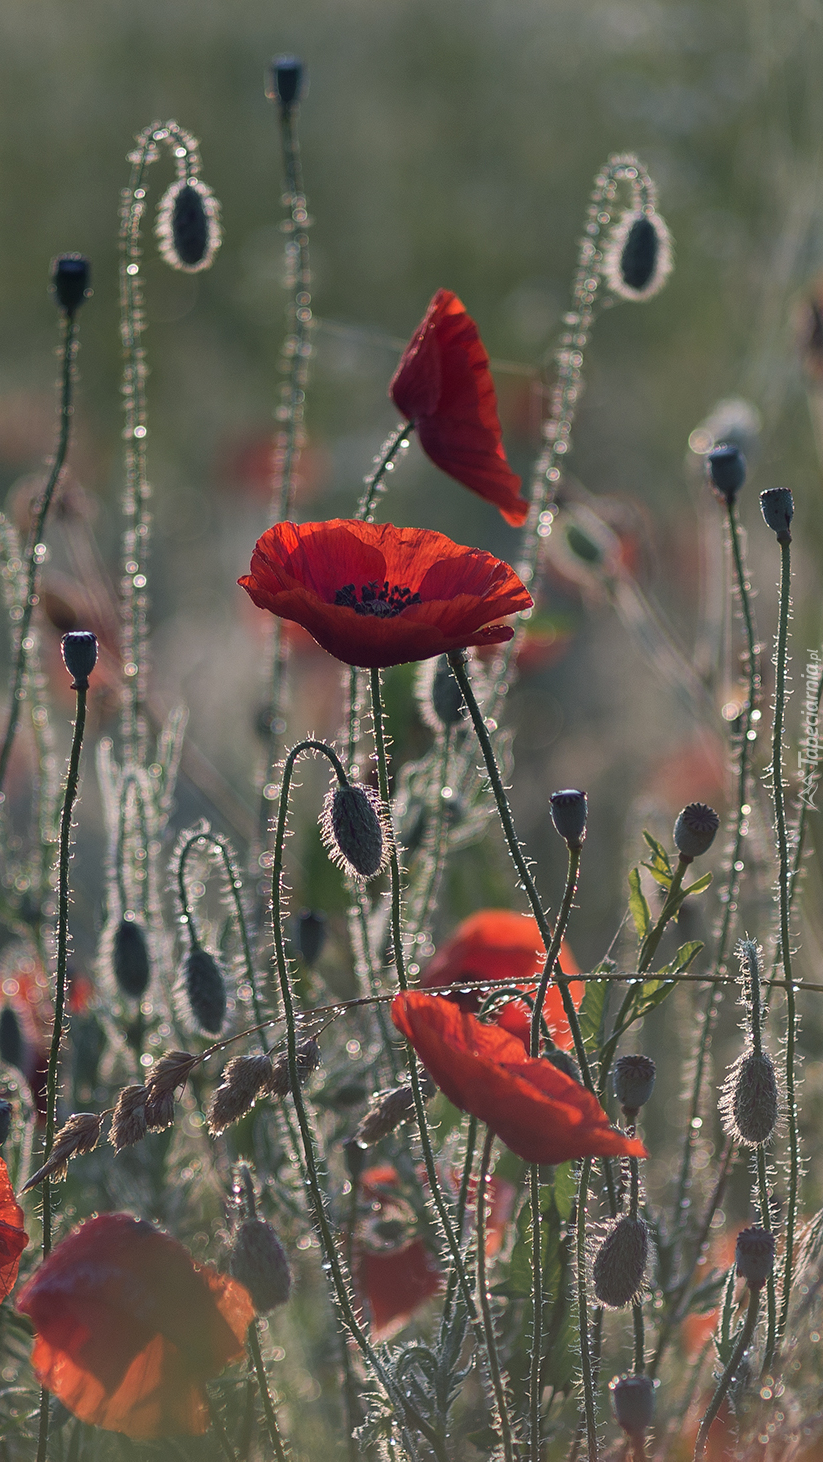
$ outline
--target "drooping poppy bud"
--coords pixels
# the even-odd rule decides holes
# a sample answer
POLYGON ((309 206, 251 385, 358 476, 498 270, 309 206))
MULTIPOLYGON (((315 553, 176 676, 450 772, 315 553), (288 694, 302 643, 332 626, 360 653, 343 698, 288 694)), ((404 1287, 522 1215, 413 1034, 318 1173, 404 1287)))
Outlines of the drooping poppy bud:
POLYGON ((758 1226, 753 1226, 743 1230, 738 1234, 736 1244, 736 1268, 738 1276, 745 1279, 750 1289, 759 1289, 765 1284, 773 1269, 775 1252, 775 1238, 773 1233, 758 1226))
POLYGON ((459 725, 463 719, 464 701, 462 693, 449 664, 448 657, 444 655, 422 665, 418 686, 418 699, 424 719, 434 729, 459 725))
POLYGON ((61 643, 62 656, 67 669, 73 678, 72 688, 76 690, 87 690, 89 686, 89 676, 96 665, 98 654, 98 639, 93 633, 86 631, 71 631, 63 636, 61 643))
POLYGON ((141 999, 150 983, 151 971, 147 939, 142 926, 133 919, 124 919, 120 921, 115 931, 112 947, 112 969, 117 985, 124 994, 134 999, 141 999))
POLYGON ((615 1064, 613 1076, 613 1086, 615 1094, 626 1116, 636 1116, 639 1108, 648 1102, 654 1089, 656 1070, 654 1061, 643 1055, 622 1055, 615 1064))
POLYGON ((226 1014, 227 996, 224 978, 216 959, 198 944, 194 944, 186 957, 183 970, 188 1001, 192 1013, 199 1026, 210 1034, 219 1034, 226 1014))
POLYGON ((246 1287, 255 1310, 258 1314, 265 1314, 288 1301, 291 1288, 292 1278, 287 1256, 279 1237, 270 1223, 257 1218, 244 1220, 237 1229, 228 1268, 232 1276, 246 1287))
POLYGON ((706 853, 711 846, 721 822, 716 812, 706 804, 696 802, 687 805, 679 814, 675 824, 673 836, 675 844, 683 860, 688 862, 706 853))
POLYGON ((13 1112, 12 1104, 4 1099, 0 1099, 0 1147, 4 1144, 9 1134, 13 1112))
POLYGON ((582 1085, 581 1071, 577 1062, 570 1052, 555 1047, 545 1052, 545 1059, 558 1069, 582 1085))
POLYGON ((729 1136, 749 1146, 759 1146, 768 1141, 776 1125, 778 1113, 778 1092, 774 1064, 766 1052, 756 1053, 751 1050, 742 1055, 731 1067, 723 1087, 719 1107, 724 1129, 729 1136))
POLYGON ((311 967, 317 963, 326 941, 327 932, 326 917, 319 911, 305 908, 297 917, 297 942, 301 957, 306 964, 311 967))
POLYGON ((0 1013, 0 1059, 19 1070, 23 1069, 25 1061, 25 1043, 18 1018, 11 1006, 5 1006, 0 1013))
POLYGON ((221 233, 219 223, 219 204, 211 191, 199 178, 177 179, 165 193, 158 206, 155 230, 161 255, 165 262, 178 271, 190 273, 200 272, 210 267, 221 244, 221 233))
POLYGON ((578 790, 568 789, 552 793, 550 800, 550 807, 552 820, 557 832, 566 842, 570 850, 579 850, 586 835, 587 805, 586 793, 578 790))
POLYGON ((651 1424, 654 1413, 655 1382, 645 1374, 615 1377, 609 1385, 613 1407, 616 1419, 621 1428, 631 1437, 641 1436, 651 1424))
POLYGON ((719 443, 705 457, 710 482, 718 496, 729 504, 733 503, 746 478, 747 466, 746 460, 738 446, 732 443, 719 443))
POLYGON ((304 68, 303 63, 297 56, 284 54, 273 58, 270 67, 271 87, 268 91, 269 96, 278 101, 282 110, 287 111, 301 100, 303 89, 304 68))
POLYGON ((793 497, 790 489, 780 488, 772 488, 762 492, 760 496, 761 509, 765 524, 775 532, 779 544, 784 545, 791 543, 790 525, 794 511, 793 497))
POLYGON ((647 211, 631 210, 625 213, 619 222, 604 253, 603 268, 604 278, 613 292, 623 299, 634 301, 644 301, 655 295, 664 285, 672 267, 672 250, 670 234, 662 218, 652 209, 647 211))
POLYGON ((87 257, 77 253, 69 253, 58 257, 53 261, 51 275, 51 288, 60 309, 71 319, 89 294, 90 274, 90 266, 87 257))
POLYGON ((593 1267, 594 1290, 598 1301, 607 1308, 622 1308, 631 1303, 642 1287, 648 1258, 648 1229, 642 1219, 624 1216, 613 1225, 597 1252, 593 1267))
POLYGON ((385 866, 388 856, 388 840, 386 834, 384 813, 379 797, 372 789, 360 784, 336 784, 326 796, 321 819, 322 838, 331 859, 351 877, 368 880, 380 873, 385 866))

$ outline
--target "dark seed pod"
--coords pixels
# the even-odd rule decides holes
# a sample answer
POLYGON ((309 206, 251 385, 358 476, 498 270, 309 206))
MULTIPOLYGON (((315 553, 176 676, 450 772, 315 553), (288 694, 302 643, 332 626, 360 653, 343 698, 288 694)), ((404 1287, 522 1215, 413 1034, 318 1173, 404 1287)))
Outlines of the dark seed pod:
POLYGON ((617 1422, 630 1437, 642 1436, 653 1420, 654 1410, 655 1383, 650 1377, 643 1374, 614 1378, 609 1385, 614 1412, 617 1422))
POLYGON ((614 293, 627 300, 642 301, 650 298, 662 288, 672 268, 671 238, 663 220, 654 210, 644 211, 633 210, 625 213, 619 222, 604 253, 603 272, 607 283, 614 293))
POLYGON ((719 497, 731 505, 746 480, 747 465, 746 460, 739 448, 731 443, 721 443, 712 449, 705 458, 710 482, 719 497))
POLYGON ((187 955, 184 965, 184 972, 187 997, 193 1016, 201 1028, 210 1034, 218 1034, 222 1028, 226 1010, 227 999, 225 981, 215 958, 196 943, 187 955))
POLYGON ((52 264, 51 279, 51 288, 60 308, 68 317, 72 318, 89 293, 90 276, 90 266, 87 258, 77 253, 70 253, 56 257, 52 264))
POLYGON ((283 1246, 272 1225, 261 1219, 248 1219, 238 1226, 229 1263, 230 1274, 247 1288, 257 1314, 265 1314, 288 1301, 292 1279, 288 1260, 283 1246))
POLYGON ((162 258, 174 269, 190 273, 199 272, 210 267, 221 242, 219 222, 219 206, 210 189, 197 178, 179 179, 166 191, 158 207, 155 229, 162 258))
POLYGON ((790 525, 794 512, 793 497, 790 489, 780 488, 772 488, 761 493, 760 498, 762 515, 767 526, 774 531, 780 544, 785 545, 791 543, 790 525))
POLYGON ((12 1104, 4 1099, 0 1099, 0 1147, 4 1144, 9 1134, 13 1112, 12 1104))
POLYGON ((677 817, 673 835, 675 844, 682 858, 688 862, 706 853, 710 847, 720 825, 720 820, 716 812, 706 804, 695 802, 686 806, 677 817))
POLYGON ((89 676, 95 667, 98 656, 98 639, 93 633, 86 631, 71 631, 63 636, 61 643, 62 656, 67 669, 73 678, 72 688, 76 690, 87 690, 89 685, 89 676))
POLYGON ((304 70, 302 61, 294 55, 280 55, 272 60, 270 69, 271 79, 271 89, 269 94, 278 101, 282 110, 287 111, 300 101, 303 91, 303 82, 304 70))
POLYGON ((774 1065, 768 1053, 749 1051, 740 1057, 731 1067, 723 1087, 719 1107, 725 1131, 728 1135, 749 1146, 760 1146, 769 1139, 777 1122, 778 1110, 778 1091, 774 1065))
POLYGON ((297 942, 302 960, 309 966, 314 966, 321 954, 326 941, 327 929, 325 916, 319 911, 304 909, 297 917, 297 942))
POLYGON ((19 1069, 23 1068, 25 1053, 25 1043, 19 1021, 15 1011, 9 1006, 5 1006, 0 1014, 0 1058, 6 1063, 19 1069))
POLYGON ((115 930, 112 948, 112 968, 115 980, 122 993, 134 999, 140 999, 145 993, 150 982, 151 972, 148 946, 145 933, 141 925, 133 920, 122 919, 115 930))
POLYGON ((351 877, 363 879, 373 878, 384 868, 388 855, 388 840, 385 832, 383 812, 379 797, 369 788, 359 784, 345 784, 332 787, 325 800, 321 822, 322 839, 331 859, 351 877))
POLYGON ((773 1233, 758 1226, 754 1226, 741 1231, 738 1235, 736 1243, 736 1268, 738 1276, 745 1279, 751 1289, 759 1289, 765 1284, 773 1269, 775 1253, 775 1238, 773 1233))
POLYGON ((627 1306, 639 1292, 643 1283, 648 1256, 648 1232, 646 1224, 642 1220, 624 1216, 614 1224, 595 1256, 593 1268, 594 1289, 598 1301, 608 1308, 621 1308, 627 1306))
POLYGON ((552 820, 557 832, 566 842, 570 850, 579 850, 585 837, 587 816, 587 798, 584 792, 572 789, 554 792, 550 799, 550 808, 552 820))
POLYGON ((613 1079, 614 1092, 625 1113, 636 1115, 639 1108, 648 1102, 654 1089, 656 1070, 655 1063, 649 1058, 640 1054, 621 1056, 615 1064, 613 1079))

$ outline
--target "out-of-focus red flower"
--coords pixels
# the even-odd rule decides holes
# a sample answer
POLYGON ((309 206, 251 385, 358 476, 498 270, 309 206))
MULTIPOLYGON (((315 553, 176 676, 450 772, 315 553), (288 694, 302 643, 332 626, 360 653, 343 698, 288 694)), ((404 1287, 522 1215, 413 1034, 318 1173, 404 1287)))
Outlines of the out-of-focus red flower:
POLYGON ((356 1244, 355 1282, 358 1295, 368 1303, 374 1339, 388 1339, 406 1324, 418 1308, 442 1288, 443 1278, 439 1265, 421 1237, 409 1234, 407 1226, 410 1216, 398 1191, 398 1174, 391 1165, 385 1164, 364 1170, 360 1178, 361 1195, 372 1200, 371 1219, 359 1229, 356 1244))
POLYGON ((489 368, 489 360, 475 324, 454 292, 442 289, 435 294, 422 321, 403 354, 388 390, 392 401, 415 427, 423 450, 442 470, 499 508, 507 523, 520 527, 528 513, 528 503, 519 495, 520 480, 508 465, 503 447, 494 385, 489 368))
POLYGON ((5 1161, 0 1157, 0 1300, 6 1298, 11 1292, 16 1282, 21 1254, 29 1241, 23 1227, 24 1219, 23 1211, 16 1202, 5 1161))
POLYGON ((458 545, 435 531, 363 523, 352 520, 331 520, 321 523, 277 523, 259 539, 252 557, 250 573, 238 581, 258 607, 303 625, 324 649, 345 663, 365 668, 384 667, 428 658, 461 648, 509 641, 514 631, 499 621, 532 605, 531 596, 511 568, 485 551, 458 545))
POLYGON ((46 1111, 46 1085, 53 1014, 53 1007, 47 974, 35 959, 25 957, 3 978, 0 990, 17 1017, 24 1043, 21 1066, 39 1117, 44 1120, 46 1111))
POLYGON ((182 1244, 153 1226, 126 1214, 104 1214, 83 1224, 58 1245, 19 1294, 16 1308, 29 1316, 37 1332, 32 1361, 38 1380, 81 1420, 136 1438, 152 1438, 174 1433, 201 1434, 208 1428, 208 1414, 203 1385, 243 1353, 244 1337, 254 1311, 245 1287, 207 1266, 197 1267, 182 1244))
POLYGON ((648 1156, 643 1144, 612 1127, 604 1110, 590 1091, 546 1060, 529 1058, 522 1041, 497 1025, 486 1025, 447 1000, 418 991, 398 993, 391 1008, 393 1022, 414 1047, 433 1079, 453 1104, 479 1118, 516 1154, 531 1163, 555 1164, 586 1155, 619 1155, 648 1156))
MULTIPOLYGON (((510 910, 484 909, 464 920, 426 966, 420 982, 423 989, 434 989, 486 980, 505 980, 532 995, 536 994, 536 984, 528 984, 542 973, 546 956, 536 919, 510 910)), ((557 986, 550 986, 545 997, 543 1013, 556 1044, 565 1049, 570 1049, 572 1038, 557 986)), ((513 1001, 495 1009, 495 1021, 523 1041, 525 1047, 529 1044, 530 1014, 526 1004, 513 1001)), ((451 998, 463 1011, 476 1012, 485 997, 482 992, 458 990, 451 998)), ((560 963, 564 974, 578 974, 579 970, 566 940, 561 942, 560 963)), ((571 982, 570 989, 575 1006, 579 1005, 584 989, 582 982, 571 982)))

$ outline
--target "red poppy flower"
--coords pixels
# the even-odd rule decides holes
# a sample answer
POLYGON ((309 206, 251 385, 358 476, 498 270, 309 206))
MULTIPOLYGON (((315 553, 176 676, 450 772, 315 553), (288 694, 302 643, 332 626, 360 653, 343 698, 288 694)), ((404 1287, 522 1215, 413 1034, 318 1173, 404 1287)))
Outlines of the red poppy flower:
POLYGON ((0 1157, 0 1300, 7 1298, 16 1283, 21 1253, 30 1241, 23 1228, 24 1217, 22 1209, 16 1202, 5 1161, 0 1157))
POLYGON ((497 1025, 486 1025, 448 1001, 417 991, 398 993, 391 1007, 393 1023, 411 1043, 437 1085, 454 1105, 482 1120, 514 1153, 531 1163, 555 1164, 586 1155, 648 1155, 642 1143, 613 1128, 601 1106, 587 1089, 546 1060, 529 1058, 522 1042, 497 1025))
POLYGON ((364 1170, 359 1179, 362 1196, 371 1199, 371 1219, 358 1231, 355 1276, 357 1292, 366 1300, 370 1312, 372 1333, 375 1339, 387 1339, 403 1327, 418 1308, 442 1288, 443 1278, 439 1265, 421 1238, 402 1232, 411 1217, 398 1191, 398 1175, 394 1166, 384 1164, 364 1170), (402 1236, 401 1242, 392 1241, 392 1231, 395 1227, 402 1236))
POLYGON ((257 541, 249 574, 238 581, 258 606, 302 625, 331 655, 348 664, 371 669, 430 658, 459 648, 508 641, 514 631, 498 621, 533 604, 530 595, 511 568, 485 551, 457 545, 445 536, 433 531, 334 519, 323 523, 277 523, 257 541))
POLYGON ((20 1293, 16 1308, 30 1317, 37 1333, 32 1360, 38 1380, 81 1420, 136 1438, 152 1438, 172 1433, 201 1434, 208 1428, 208 1413, 202 1385, 243 1354, 244 1336, 254 1313, 245 1287, 207 1266, 197 1267, 182 1244, 153 1226, 124 1214, 104 1214, 83 1224, 59 1244, 20 1293))
POLYGON ((414 426, 424 451, 437 466, 488 501, 497 505, 506 521, 515 526, 523 525, 530 505, 519 496, 520 478, 510 470, 503 447, 494 386, 487 356, 475 324, 454 292, 441 289, 435 294, 422 321, 403 354, 388 390, 392 401, 414 426))
MULTIPOLYGON (((479 911, 462 922, 425 968, 420 983, 425 990, 486 980, 504 980, 524 988, 527 993, 536 994, 536 984, 527 984, 542 973, 546 956, 536 919, 510 910, 488 909, 479 911)), ((571 1047, 572 1039, 559 990, 550 985, 544 1001, 543 1013, 555 1042, 565 1050, 571 1047)), ((527 1005, 514 1001, 497 1008, 494 1020, 529 1046, 530 1017, 527 1005)), ((486 995, 468 989, 449 997, 464 1011, 477 1012, 486 995)), ((565 975, 580 973, 566 940, 561 943, 560 962, 565 975)), ((575 1006, 579 1005, 583 992, 583 982, 571 982, 570 989, 575 1006)))

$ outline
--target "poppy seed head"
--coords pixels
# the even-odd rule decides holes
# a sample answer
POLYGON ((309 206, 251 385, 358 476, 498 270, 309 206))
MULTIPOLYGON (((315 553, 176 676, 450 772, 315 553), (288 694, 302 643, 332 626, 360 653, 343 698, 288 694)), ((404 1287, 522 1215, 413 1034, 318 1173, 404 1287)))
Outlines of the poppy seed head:
POLYGON ((673 836, 675 844, 682 858, 688 862, 706 853, 711 846, 721 822, 716 812, 706 804, 695 802, 686 806, 679 814, 675 824, 673 836))
POLYGON ((51 287, 60 309, 71 319, 89 294, 90 268, 88 259, 83 255, 76 253, 69 253, 58 257, 52 262, 51 287))
POLYGON ((709 480, 718 497, 730 504, 734 501, 746 478, 747 466, 746 460, 738 446, 726 442, 716 445, 705 457, 709 480))
POLYGON ((556 831, 566 842, 570 850, 579 850, 585 837, 587 814, 587 798, 584 792, 574 789, 568 789, 555 792, 550 796, 550 808, 552 820, 556 831))
POLYGON ((640 1107, 648 1102, 653 1092, 655 1082, 656 1070, 654 1061, 642 1054, 621 1056, 615 1064, 613 1079, 614 1093, 625 1113, 636 1114, 640 1107))
POLYGON ((641 1219, 624 1216, 615 1223, 600 1246, 594 1259, 593 1270, 594 1290, 598 1301, 607 1308, 617 1309, 627 1306, 640 1291, 644 1279, 648 1256, 648 1228, 641 1219))
POLYGON ((381 873, 388 859, 389 849, 383 809, 379 797, 372 789, 360 784, 345 783, 334 786, 326 796, 321 817, 321 837, 331 858, 349 877, 368 880, 381 873))
POLYGON ((738 1276, 745 1279, 751 1289, 760 1289, 773 1271, 775 1251, 775 1238, 772 1232, 757 1226, 753 1226, 743 1230, 738 1234, 736 1244, 736 1268, 738 1276))
POLYGON ((293 55, 283 55, 273 58, 270 66, 271 80, 271 88, 268 92, 272 99, 276 98, 284 112, 300 101, 303 91, 304 68, 301 60, 293 55))
POLYGON ((64 635, 61 642, 61 652, 66 667, 72 678, 72 688, 76 690, 87 690, 89 685, 89 676, 96 665, 98 654, 98 641, 93 633, 86 631, 71 631, 64 635))
POLYGON ((613 1378, 609 1385, 615 1417, 622 1429, 630 1436, 641 1436, 651 1424, 654 1412, 655 1382, 647 1375, 641 1374, 613 1378))
POLYGON ((791 543, 790 524, 794 514, 793 495, 789 489, 781 488, 771 488, 761 493, 760 500, 762 515, 766 525, 775 532, 779 544, 784 545, 791 543))
POLYGON ((198 945, 193 945, 185 961, 183 970, 189 1007, 198 1025, 209 1034, 218 1034, 222 1027, 226 1012, 227 997, 224 977, 214 957, 198 945))
POLYGON ((760 1146, 769 1139, 777 1122, 778 1110, 778 1095, 775 1068, 768 1053, 749 1051, 741 1056, 731 1067, 722 1089, 719 1107, 724 1129, 729 1136, 749 1146, 760 1146))

